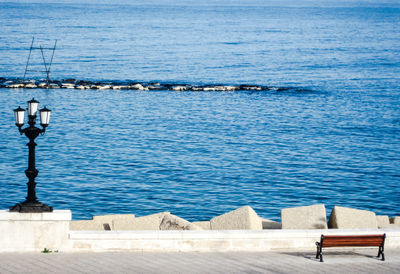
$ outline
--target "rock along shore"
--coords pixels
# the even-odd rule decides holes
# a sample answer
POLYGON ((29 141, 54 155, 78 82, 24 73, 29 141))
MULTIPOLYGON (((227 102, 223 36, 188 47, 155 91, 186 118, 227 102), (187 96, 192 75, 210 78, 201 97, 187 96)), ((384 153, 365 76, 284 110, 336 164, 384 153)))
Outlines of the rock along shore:
POLYGON ((70 230, 88 230, 92 231, 111 230, 121 231, 152 230, 253 230, 276 229, 348 229, 383 229, 387 228, 400 229, 400 216, 395 216, 391 218, 386 215, 377 216, 374 212, 338 206, 334 206, 328 222, 325 206, 321 204, 281 209, 281 223, 260 217, 250 206, 244 206, 215 217, 209 220, 190 222, 168 212, 161 212, 150 215, 138 217, 133 214, 117 214, 97 216, 93 216, 92 220, 79 220, 70 222, 70 230))
POLYGON ((124 81, 89 81, 72 79, 54 80, 47 82, 43 80, 27 80, 23 81, 19 79, 9 79, 0 77, 0 88, 5 88, 18 89, 22 88, 29 89, 68 89, 89 90, 87 89, 96 90, 141 90, 145 91, 154 90, 183 91, 261 91, 265 90, 278 91, 285 91, 293 88, 283 87, 273 87, 258 85, 249 85, 245 84, 237 85, 194 85, 182 83, 162 83, 146 82, 124 81))

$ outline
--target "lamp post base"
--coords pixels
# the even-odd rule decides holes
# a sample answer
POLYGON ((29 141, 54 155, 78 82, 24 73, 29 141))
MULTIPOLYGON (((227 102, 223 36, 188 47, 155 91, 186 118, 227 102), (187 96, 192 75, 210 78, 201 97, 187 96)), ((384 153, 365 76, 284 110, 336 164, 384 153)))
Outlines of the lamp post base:
POLYGON ((30 213, 34 213, 51 212, 53 211, 53 207, 48 206, 39 202, 25 202, 27 201, 20 203, 10 207, 9 211, 11 212, 30 213))

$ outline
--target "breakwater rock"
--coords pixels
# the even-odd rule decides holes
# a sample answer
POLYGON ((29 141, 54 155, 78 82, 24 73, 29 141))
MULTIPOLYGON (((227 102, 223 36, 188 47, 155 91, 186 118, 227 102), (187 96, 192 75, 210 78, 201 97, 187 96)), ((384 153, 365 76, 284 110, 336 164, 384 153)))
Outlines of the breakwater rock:
POLYGON ((388 215, 377 216, 374 212, 350 208, 335 206, 332 211, 328 223, 326 213, 325 205, 321 204, 281 209, 281 222, 275 221, 261 217, 249 206, 244 206, 218 216, 216 216, 209 220, 190 222, 168 212, 162 212, 137 218, 134 214, 122 214, 95 216, 90 220, 70 221, 70 230, 127 230, 131 231, 138 230, 252 230, 275 229, 366 229, 380 229, 385 228, 400 229, 400 216, 395 216, 390 219, 388 215))
POLYGON ((288 90, 293 88, 281 87, 274 87, 258 85, 249 85, 245 84, 237 85, 196 85, 181 83, 160 83, 146 82, 124 81, 88 81, 72 79, 66 79, 48 82, 41 80, 27 80, 23 81, 18 79, 14 79, 0 78, 0 88, 4 88, 19 89, 23 88, 28 89, 60 89, 97 90, 136 90, 145 91, 158 90, 181 91, 236 91, 240 90, 245 91, 261 91, 265 90, 280 91, 288 90))

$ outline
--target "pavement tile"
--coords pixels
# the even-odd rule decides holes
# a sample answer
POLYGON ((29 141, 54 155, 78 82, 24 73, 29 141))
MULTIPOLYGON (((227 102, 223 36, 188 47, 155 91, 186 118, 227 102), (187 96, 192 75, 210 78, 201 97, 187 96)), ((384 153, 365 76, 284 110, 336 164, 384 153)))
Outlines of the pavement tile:
POLYGON ((7 273, 29 274, 36 273, 40 274, 53 273, 147 273, 201 273, 400 273, 400 249, 386 250, 386 261, 382 262, 375 257, 377 252, 374 248, 367 250, 345 251, 324 251, 324 263, 320 263, 315 257, 315 252, 221 252, 217 253, 173 252, 168 253, 150 252, 145 253, 141 252, 83 253, 0 253, 0 274, 7 273))

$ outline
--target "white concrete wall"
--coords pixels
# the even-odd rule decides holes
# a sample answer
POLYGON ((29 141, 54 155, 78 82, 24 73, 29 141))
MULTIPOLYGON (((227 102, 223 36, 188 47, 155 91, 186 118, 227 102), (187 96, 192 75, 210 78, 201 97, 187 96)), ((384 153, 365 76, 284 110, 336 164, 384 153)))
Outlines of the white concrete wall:
POLYGON ((3 210, 0 214, 0 252, 16 252, 41 251, 45 248, 62 252, 96 252, 119 251, 172 251, 176 252, 239 251, 259 251, 282 250, 288 251, 305 250, 315 250, 315 242, 319 241, 321 234, 330 235, 344 235, 387 234, 386 248, 400 248, 400 229, 358 229, 344 230, 340 229, 302 230, 222 230, 218 231, 208 230, 173 231, 69 231, 69 224, 72 213, 68 210, 57 210, 52 213, 13 213, 3 210))
POLYGON ((10 212, 6 210, 0 210, 0 252, 16 252, 41 251, 45 248, 53 250, 58 250, 68 246, 68 241, 69 223, 71 219, 71 211, 67 210, 56 210, 50 213, 24 213, 10 212))
POLYGON ((70 231, 70 243, 69 250, 64 251, 90 251, 94 252, 115 251, 172 251, 176 252, 195 251, 205 252, 210 251, 260 251, 283 250, 289 251, 304 250, 316 250, 315 242, 320 240, 321 234, 330 235, 344 235, 387 234, 385 248, 400 248, 400 230, 329 230, 269 230, 259 231, 251 230, 207 231, 70 231))

